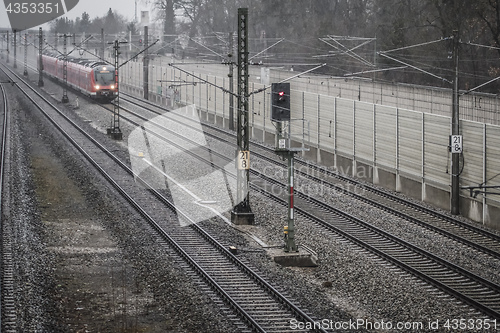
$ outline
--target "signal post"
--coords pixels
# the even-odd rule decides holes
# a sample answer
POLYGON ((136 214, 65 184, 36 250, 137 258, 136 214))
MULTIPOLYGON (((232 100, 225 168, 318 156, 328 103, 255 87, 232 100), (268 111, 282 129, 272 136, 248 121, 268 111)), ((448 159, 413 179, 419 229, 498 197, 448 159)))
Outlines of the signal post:
POLYGON ((288 160, 288 183, 287 187, 288 209, 288 215, 287 224, 284 228, 285 241, 284 248, 284 252, 298 252, 298 247, 295 242, 294 211, 294 154, 301 150, 291 148, 291 141, 286 138, 283 125, 287 123, 290 124, 291 119, 290 110, 290 83, 273 83, 271 87, 271 120, 276 122, 276 147, 275 152, 284 160, 288 160))
POLYGON ((287 223, 284 227, 284 241, 283 252, 273 253, 274 261, 285 266, 317 266, 317 256, 304 246, 300 251, 295 239, 295 225, 294 202, 294 160, 295 154, 308 149, 304 148, 292 148, 290 125, 291 121, 290 96, 290 83, 282 83, 273 83, 271 86, 271 119, 276 125, 276 145, 275 152, 284 160, 288 160, 288 180, 286 198, 287 196, 288 206, 287 223))
POLYGON ((38 56, 39 58, 38 62, 39 76, 38 85, 39 87, 43 87, 44 86, 43 75, 43 58, 42 60, 43 52, 43 34, 41 26, 39 29, 39 47, 38 52, 39 52, 38 56))

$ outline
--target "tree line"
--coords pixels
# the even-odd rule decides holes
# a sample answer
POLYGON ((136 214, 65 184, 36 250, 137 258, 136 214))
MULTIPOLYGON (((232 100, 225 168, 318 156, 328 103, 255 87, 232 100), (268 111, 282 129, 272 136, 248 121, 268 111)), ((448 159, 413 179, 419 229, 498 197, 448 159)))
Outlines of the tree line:
POLYGON ((90 16, 87 12, 83 12, 82 15, 75 20, 71 20, 65 17, 56 19, 50 22, 50 30, 53 32, 73 34, 84 34, 88 35, 93 34, 100 34, 102 28, 108 34, 118 34, 130 30, 135 34, 137 34, 137 30, 135 22, 130 22, 124 17, 110 8, 107 13, 107 14, 101 17, 90 18, 90 16))
MULTIPOLYGON (((152 16, 166 36, 165 43, 172 42, 180 35, 186 35, 199 43, 190 42, 189 47, 183 50, 183 55, 194 57, 206 53, 206 47, 213 47, 218 54, 227 53, 229 32, 237 32, 237 8, 248 8, 251 54, 270 48, 256 57, 253 61, 291 67, 297 70, 308 68, 308 64, 327 63, 320 71, 333 75, 359 75, 374 79, 449 87, 449 81, 453 80, 452 51, 453 39, 449 38, 455 30, 459 32, 460 44, 460 84, 462 89, 470 89, 500 75, 500 0, 259 0, 152 0, 154 11, 152 16), (385 54, 388 50, 396 50, 385 54)), ((110 9, 106 16, 92 20, 87 15, 72 23, 75 30, 96 33, 103 27, 107 34, 135 29, 134 22, 128 22, 110 9)), ((500 86, 496 81, 484 87, 486 91, 496 93, 500 86)))

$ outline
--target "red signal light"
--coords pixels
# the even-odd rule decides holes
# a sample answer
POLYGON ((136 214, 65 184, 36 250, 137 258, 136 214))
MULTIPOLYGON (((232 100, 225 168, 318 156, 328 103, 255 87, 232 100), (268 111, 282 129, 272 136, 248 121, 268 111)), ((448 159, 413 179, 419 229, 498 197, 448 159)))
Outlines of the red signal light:
POLYGON ((271 86, 271 119, 274 121, 290 121, 290 83, 273 83, 271 86))

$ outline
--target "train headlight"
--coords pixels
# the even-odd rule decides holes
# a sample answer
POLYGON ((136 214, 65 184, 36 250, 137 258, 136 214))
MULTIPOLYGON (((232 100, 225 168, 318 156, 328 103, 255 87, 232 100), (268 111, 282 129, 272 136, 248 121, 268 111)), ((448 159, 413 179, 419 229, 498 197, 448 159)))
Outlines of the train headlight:
POLYGON ((115 85, 111 85, 110 87, 111 89, 115 89, 115 85))
POLYGON ((95 89, 98 90, 100 89, 100 86, 99 85, 95 85, 95 89))

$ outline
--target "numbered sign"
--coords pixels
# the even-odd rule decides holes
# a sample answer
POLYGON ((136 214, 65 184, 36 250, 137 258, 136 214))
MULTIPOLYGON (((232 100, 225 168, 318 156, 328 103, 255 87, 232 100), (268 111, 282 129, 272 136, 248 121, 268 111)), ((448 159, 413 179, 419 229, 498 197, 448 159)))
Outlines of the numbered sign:
POLYGON ((462 139, 462 135, 451 135, 451 153, 462 153, 462 146, 463 142, 462 139))
POLYGON ((237 161, 238 159, 238 169, 241 170, 245 170, 250 168, 250 152, 248 151, 239 151, 237 161))
POLYGON ((279 139, 279 149, 285 149, 286 147, 286 140, 284 139, 279 139))

